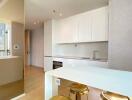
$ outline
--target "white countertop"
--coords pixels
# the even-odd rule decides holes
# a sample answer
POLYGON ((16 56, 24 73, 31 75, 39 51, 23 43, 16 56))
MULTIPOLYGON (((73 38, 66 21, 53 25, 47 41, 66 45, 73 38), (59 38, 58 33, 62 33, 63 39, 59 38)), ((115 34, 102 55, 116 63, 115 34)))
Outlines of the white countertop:
POLYGON ((83 60, 95 61, 102 62, 107 62, 109 60, 106 58, 94 59, 93 59, 89 57, 81 57, 69 56, 45 56, 43 57, 48 57, 59 58, 70 59, 83 60))
POLYGON ((14 58, 18 58, 20 56, 0 56, 0 59, 9 59, 14 58))
POLYGON ((115 70, 104 68, 100 68, 96 66, 86 66, 88 67, 82 66, 75 66, 77 67, 73 66, 72 67, 68 66, 70 67, 62 67, 58 69, 54 70, 53 70, 46 72, 46 74, 61 78, 62 78, 73 81, 88 85, 89 86, 97 88, 104 90, 105 90, 117 93, 128 96, 132 96, 132 72, 123 71, 115 70))

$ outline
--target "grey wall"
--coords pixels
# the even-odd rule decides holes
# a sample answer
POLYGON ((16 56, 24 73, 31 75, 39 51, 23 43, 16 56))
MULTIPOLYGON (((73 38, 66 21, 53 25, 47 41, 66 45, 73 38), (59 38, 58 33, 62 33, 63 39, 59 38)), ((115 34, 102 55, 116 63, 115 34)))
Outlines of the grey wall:
POLYGON ((123 70, 127 70, 132 71, 132 0, 110 0, 110 24, 109 41, 109 64, 111 68, 123 70))
POLYGON ((42 26, 40 27, 39 27, 36 29, 32 30, 31 35, 31 65, 33 65, 37 67, 43 67, 44 57, 44 27, 42 26))
POLYGON ((19 56, 23 57, 24 55, 24 25, 20 23, 14 22, 12 22, 11 25, 11 35, 12 45, 11 43, 12 47, 12 55, 15 56, 19 56), (19 45, 19 49, 14 49, 14 45, 17 45, 15 44, 19 45))

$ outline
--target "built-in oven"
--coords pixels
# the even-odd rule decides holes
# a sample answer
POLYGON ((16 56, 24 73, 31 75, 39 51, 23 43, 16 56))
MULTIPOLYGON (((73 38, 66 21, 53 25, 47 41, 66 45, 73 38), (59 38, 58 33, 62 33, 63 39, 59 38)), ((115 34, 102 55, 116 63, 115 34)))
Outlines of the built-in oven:
POLYGON ((58 68, 63 67, 63 62, 59 61, 53 61, 53 69, 57 69, 58 68))

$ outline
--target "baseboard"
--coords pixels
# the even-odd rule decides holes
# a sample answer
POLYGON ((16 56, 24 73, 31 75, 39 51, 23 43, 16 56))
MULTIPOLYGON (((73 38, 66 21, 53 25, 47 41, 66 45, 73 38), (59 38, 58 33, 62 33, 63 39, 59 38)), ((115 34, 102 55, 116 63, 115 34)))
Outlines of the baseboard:
POLYGON ((17 100, 22 97, 26 95, 26 93, 24 93, 20 95, 11 99, 12 100, 17 100))
POLYGON ((43 66, 31 65, 29 66, 38 68, 43 69, 45 68, 43 66))

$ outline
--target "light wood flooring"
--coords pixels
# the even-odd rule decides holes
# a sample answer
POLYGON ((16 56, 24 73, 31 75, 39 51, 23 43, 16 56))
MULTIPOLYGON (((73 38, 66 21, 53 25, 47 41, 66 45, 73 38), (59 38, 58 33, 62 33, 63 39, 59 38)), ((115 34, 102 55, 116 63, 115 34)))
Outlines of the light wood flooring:
POLYGON ((18 81, 4 85, 0 86, 0 100, 10 100, 10 99, 19 95, 23 93, 24 93, 24 81, 22 80, 20 80, 18 81))
POLYGON ((25 85, 25 91, 26 95, 23 97, 17 100, 44 100, 44 72, 42 68, 33 67, 31 66, 27 66, 25 69, 25 77, 24 81, 25 85))

